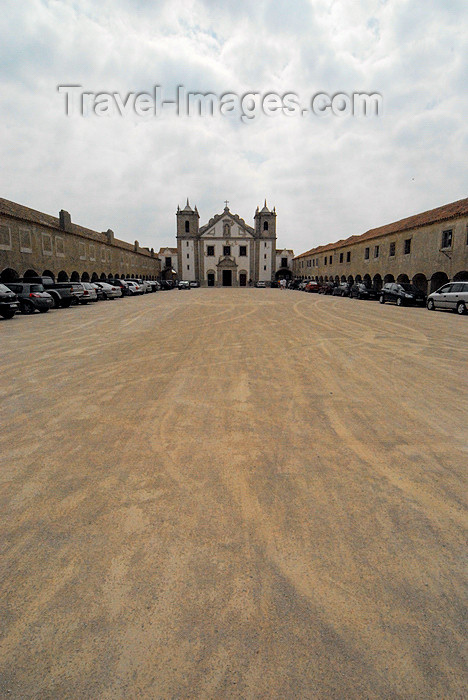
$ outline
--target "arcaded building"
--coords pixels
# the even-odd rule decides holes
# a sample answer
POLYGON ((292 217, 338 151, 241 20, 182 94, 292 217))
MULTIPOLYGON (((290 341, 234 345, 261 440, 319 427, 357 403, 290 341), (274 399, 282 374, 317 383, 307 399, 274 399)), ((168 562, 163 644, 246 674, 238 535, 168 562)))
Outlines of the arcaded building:
POLYGON ((378 289, 386 282, 411 282, 425 292, 432 292, 449 280, 468 280, 468 198, 460 200, 345 239, 329 244, 316 247, 293 258, 294 277, 304 279, 315 279, 319 281, 362 281, 378 289))
POLYGON ((73 223, 68 212, 61 210, 58 218, 4 199, 0 199, 0 281, 11 281, 26 274, 48 275, 59 281, 91 281, 116 277, 152 279, 156 279, 160 277, 161 263, 153 249, 141 247, 137 240, 132 244, 115 238, 113 231, 98 232, 73 223))
POLYGON ((203 226, 199 225, 199 214, 197 208, 192 209, 188 201, 183 209, 178 208, 176 216, 177 236, 177 267, 173 266, 177 271, 180 279, 199 282, 201 286, 212 287, 243 287, 263 281, 267 286, 281 277, 288 277, 292 275, 293 250, 276 250, 276 220, 277 216, 275 208, 269 210, 266 201, 261 211, 258 206, 254 216, 254 227, 250 226, 240 217, 230 211, 227 202, 223 212, 214 216, 203 226))

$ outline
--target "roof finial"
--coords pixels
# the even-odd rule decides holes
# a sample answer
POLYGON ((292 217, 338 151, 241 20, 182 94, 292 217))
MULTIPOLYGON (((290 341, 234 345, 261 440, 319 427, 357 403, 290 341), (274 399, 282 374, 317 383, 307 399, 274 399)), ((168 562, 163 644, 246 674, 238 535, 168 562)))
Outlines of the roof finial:
POLYGON ((187 196, 187 201, 186 206, 190 207, 189 203, 189 199, 187 196))

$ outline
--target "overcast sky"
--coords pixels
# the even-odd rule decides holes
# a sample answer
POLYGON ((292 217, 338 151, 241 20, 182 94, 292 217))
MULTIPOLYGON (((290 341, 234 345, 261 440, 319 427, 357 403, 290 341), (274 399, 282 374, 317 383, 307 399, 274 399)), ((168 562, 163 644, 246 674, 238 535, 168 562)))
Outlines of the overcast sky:
POLYGON ((175 210, 187 199, 199 208, 201 225, 224 208, 224 201, 251 225, 255 209, 265 199, 278 210, 278 244, 300 252, 467 196, 468 108, 468 29, 466 0, 277 0, 252 2, 244 0, 3 0, 0 18, 1 132, 1 196, 54 215, 62 208, 70 211, 73 221, 97 230, 113 229, 117 237, 159 249, 163 245, 175 245, 175 210), (295 92, 305 104, 316 92, 380 92, 383 97, 384 115, 375 118, 266 115, 245 124, 235 117, 177 117, 170 108, 158 117, 67 117, 59 84, 81 84, 85 90, 122 93, 149 91, 161 84, 166 99, 173 99, 178 84, 193 92, 295 92))

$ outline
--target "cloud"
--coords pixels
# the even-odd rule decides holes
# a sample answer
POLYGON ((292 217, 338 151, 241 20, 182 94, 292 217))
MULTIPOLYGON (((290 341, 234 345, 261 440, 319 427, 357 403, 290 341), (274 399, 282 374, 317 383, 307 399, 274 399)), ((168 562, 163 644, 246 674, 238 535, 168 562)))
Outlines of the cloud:
POLYGON ((423 4, 400 1, 364 0, 358 4, 337 0, 258 1, 179 0, 154 2, 147 0, 67 0, 5 0, 0 18, 0 76, 1 84, 0 119, 1 195, 52 214, 67 208, 75 222, 100 230, 112 228, 119 237, 156 248, 174 244, 176 207, 187 198, 198 205, 202 224, 222 209, 226 197, 232 209, 251 222, 256 207, 265 198, 278 209, 279 246, 293 247, 297 252, 466 196, 467 183, 466 146, 467 22, 462 1, 429 0, 423 4), (158 118, 66 118, 63 97, 56 90, 57 84, 79 83, 84 89, 121 92, 149 90, 158 83, 169 99, 181 83, 189 90, 208 92, 295 92, 306 102, 315 92, 379 91, 384 98, 384 116, 375 119, 263 116, 248 124, 222 117, 179 118, 168 111, 158 118))

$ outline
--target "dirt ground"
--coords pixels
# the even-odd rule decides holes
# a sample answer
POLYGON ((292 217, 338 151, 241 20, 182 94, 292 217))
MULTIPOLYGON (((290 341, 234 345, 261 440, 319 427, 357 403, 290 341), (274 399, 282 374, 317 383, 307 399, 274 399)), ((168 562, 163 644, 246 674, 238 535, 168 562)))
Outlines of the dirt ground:
POLYGON ((453 314, 269 289, 197 289, 159 293, 0 322, 0 464, 0 698, 116 699, 255 698, 269 699, 464 698, 468 688, 463 652, 466 624, 464 555, 466 475, 468 451, 468 318, 453 314))

